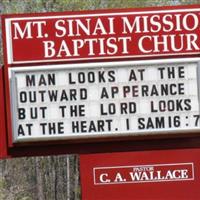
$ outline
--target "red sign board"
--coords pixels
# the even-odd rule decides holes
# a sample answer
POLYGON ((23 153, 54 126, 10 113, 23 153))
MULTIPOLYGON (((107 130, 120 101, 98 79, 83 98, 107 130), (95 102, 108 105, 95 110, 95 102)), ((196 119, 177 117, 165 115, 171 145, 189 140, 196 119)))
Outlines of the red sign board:
POLYGON ((200 170, 199 166, 200 158, 199 160, 200 149, 185 149, 183 150, 168 150, 152 151, 134 152, 88 155, 81 155, 80 159, 82 192, 82 200, 125 200, 147 200, 151 199, 168 200, 196 200, 200 198, 200 193, 199 189, 200 185, 200 170))
MULTIPOLYGON (((162 129, 163 133, 168 136, 171 128, 180 128, 179 132, 189 136, 190 130, 195 135, 199 135, 199 105, 198 98, 199 93, 197 85, 199 66, 197 60, 176 65, 162 66, 164 60, 160 60, 158 65, 149 63, 147 59, 160 58, 198 57, 200 53, 199 39, 200 5, 195 6, 167 7, 162 9, 156 8, 89 11, 54 13, 7 15, 2 16, 5 70, 4 70, 6 109, 6 118, 9 152, 13 156, 46 155, 64 153, 80 153, 124 151, 149 149, 162 148, 163 143, 169 147, 168 141, 161 142, 157 141, 130 141, 130 135, 136 128, 141 129, 140 133, 146 134, 147 129, 156 135, 156 129, 162 129), (160 99, 159 95, 168 97, 168 88, 173 99, 160 99), (142 102, 140 97, 141 93, 151 101, 149 105, 145 98, 142 102), (129 100, 121 102, 119 93, 129 100), (102 140, 97 140, 103 131, 106 135, 102 140), (125 133, 123 142, 116 136, 125 133), (130 102, 133 96, 138 97, 138 102, 130 102), (138 119, 134 118, 139 109, 141 113, 138 119), (112 141, 111 133, 115 133, 116 141, 112 141), (80 136, 74 144, 75 133, 80 136), (129 120, 126 116, 132 114, 133 119, 129 120), (130 85, 132 81, 138 81, 136 85, 130 85), (159 94, 157 90, 162 86, 163 90, 159 94), (120 123, 116 119, 121 113, 120 123), (159 115, 169 111, 166 116, 159 115), (148 64, 143 66, 145 58, 148 64), (65 138, 67 132, 69 141, 65 138), (154 77, 158 81, 156 86, 155 82, 154 77), (90 136, 94 133, 100 133, 97 135, 90 136), (136 62, 135 66, 129 62, 136 62), (182 111, 181 115, 175 111, 182 111), (166 104, 170 106, 165 110, 166 104), (156 76, 151 76, 153 71, 156 76), (165 80, 165 87, 162 85, 165 80), (179 84, 178 79, 182 80, 179 84), (82 62, 91 62, 90 64, 82 62), (59 62, 56 66, 55 62, 59 62)), ((199 146, 199 138, 192 138, 189 143, 187 138, 180 141, 173 139, 172 147, 178 147, 199 146)))
POLYGON ((4 46, 5 64, 13 64, 51 62, 71 61, 81 62, 85 61, 108 60, 142 59, 146 58, 189 56, 199 55, 200 45, 199 24, 200 26, 200 6, 195 6, 185 7, 150 8, 140 9, 107 10, 76 12, 52 13, 39 14, 7 15, 3 16, 3 28, 4 46))

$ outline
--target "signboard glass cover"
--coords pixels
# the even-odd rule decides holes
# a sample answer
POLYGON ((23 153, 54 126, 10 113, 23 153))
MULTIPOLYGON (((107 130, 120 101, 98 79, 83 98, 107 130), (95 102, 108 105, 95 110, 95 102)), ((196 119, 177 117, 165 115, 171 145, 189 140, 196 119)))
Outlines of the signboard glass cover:
POLYGON ((183 133, 186 132, 199 131, 200 117, 199 113, 198 88, 198 62, 190 60, 185 62, 182 60, 177 61, 172 60, 132 62, 119 62, 60 65, 29 67, 13 67, 9 69, 12 119, 13 138, 13 142, 18 142, 48 140, 73 139, 103 138, 110 137, 141 136, 157 134, 183 133))

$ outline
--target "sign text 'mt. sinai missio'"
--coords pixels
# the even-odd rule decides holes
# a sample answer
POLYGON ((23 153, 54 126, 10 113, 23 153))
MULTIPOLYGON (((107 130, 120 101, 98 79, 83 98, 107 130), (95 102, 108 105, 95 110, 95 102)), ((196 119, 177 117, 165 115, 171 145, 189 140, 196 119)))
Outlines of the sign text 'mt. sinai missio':
POLYGON ((199 109, 197 85, 197 63, 177 63, 136 65, 132 62, 127 63, 116 63, 111 65, 104 63, 91 64, 85 68, 81 65, 73 65, 73 69, 66 65, 49 67, 48 70, 44 67, 39 70, 14 68, 11 69, 11 93, 16 94, 12 103, 13 119, 14 136, 15 142, 32 139, 37 140, 48 138, 49 139, 64 137, 65 138, 81 138, 85 136, 92 137, 97 136, 101 137, 106 136, 122 136, 130 133, 133 135, 138 134, 155 132, 198 129, 199 123, 199 109))
POLYGON ((9 30, 6 38, 7 48, 13 47, 9 50, 8 63, 33 62, 52 60, 56 61, 61 60, 77 60, 101 58, 110 58, 152 56, 160 56, 185 54, 198 54, 200 48, 199 43, 199 37, 198 30, 200 22, 199 9, 178 10, 175 12, 171 10, 158 11, 124 12, 92 14, 74 15, 46 16, 34 17, 9 18, 5 19, 6 27, 9 30), (29 55, 23 46, 29 46, 32 50, 37 49, 37 53, 29 55))
MULTIPOLYGON (((118 50, 118 46, 122 46, 122 54, 128 54, 130 51, 130 45, 127 45, 132 42, 132 37, 115 37, 117 25, 116 24, 113 17, 109 17, 104 21, 99 18, 95 19, 89 18, 81 19, 75 19, 57 20, 54 25, 55 33, 54 37, 63 38, 67 37, 71 38, 75 37, 80 38, 81 34, 88 36, 92 36, 95 38, 77 39, 72 39, 73 46, 68 46, 66 41, 63 39, 57 49, 55 46, 56 41, 49 40, 43 41, 44 49, 44 57, 48 57, 77 56, 81 56, 79 51, 86 45, 88 52, 87 50, 89 56, 98 55, 111 55, 116 54, 118 50), (98 34, 109 37, 107 40, 105 37, 100 38, 96 38, 98 34), (96 48, 99 50, 96 53, 96 48)), ((128 17, 122 17, 120 18, 122 26, 122 35, 143 33, 141 34, 145 34, 138 39, 138 48, 143 53, 161 52, 161 48, 165 52, 169 52, 171 48, 174 52, 182 51, 184 47, 184 41, 186 41, 187 49, 189 51, 193 49, 199 50, 199 47, 197 43, 197 35, 193 34, 182 34, 178 35, 172 34, 159 36, 158 34, 161 30, 165 34, 171 31, 179 32, 184 30, 193 31, 199 27, 199 20, 197 15, 191 14, 184 15, 181 22, 181 14, 176 14, 172 15, 166 14, 163 18, 158 15, 146 16, 137 16, 129 21, 128 17), (145 43, 149 42, 154 43, 153 48, 145 48, 145 43), (182 43, 178 45, 175 42, 177 38, 182 43), (151 32, 155 33, 155 35, 146 35, 151 32), (171 20, 175 20, 175 23, 171 20)), ((44 38, 48 38, 48 34, 44 30, 46 25, 46 21, 36 21, 32 22, 28 21, 22 29, 19 22, 13 22, 14 34, 13 40, 23 39, 44 38)))

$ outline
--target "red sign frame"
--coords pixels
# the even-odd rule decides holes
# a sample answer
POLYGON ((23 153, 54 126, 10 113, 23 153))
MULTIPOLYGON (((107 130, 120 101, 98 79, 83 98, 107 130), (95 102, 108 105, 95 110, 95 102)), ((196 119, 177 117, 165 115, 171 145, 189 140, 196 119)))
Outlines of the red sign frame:
POLYGON ((170 199, 173 200, 187 200, 185 199, 195 200, 200 198, 199 186, 200 184, 200 176, 199 159, 200 149, 183 149, 181 150, 148 151, 138 152, 131 152, 106 154, 82 155, 80 157, 81 183, 82 187, 82 200, 94 200, 92 199, 101 200, 101 199, 108 200, 129 200, 138 199, 147 200, 151 199, 166 200, 170 199))
POLYGON ((0 109, 1 113, 0 126, 0 157, 1 159, 9 157, 8 156, 7 147, 7 143, 6 120, 5 121, 6 116, 5 107, 4 90, 4 86, 3 71, 3 67, 0 66, 0 109))
POLYGON ((198 35, 198 26, 200 19, 199 15, 200 9, 199 5, 194 5, 190 6, 179 6, 150 8, 107 10, 84 11, 76 12, 52 13, 9 15, 3 15, 2 19, 4 50, 4 61, 5 65, 14 65, 36 63, 77 62, 119 60, 150 59, 154 58, 179 57, 183 57, 199 56, 199 51, 200 47, 197 45, 200 39, 198 35))

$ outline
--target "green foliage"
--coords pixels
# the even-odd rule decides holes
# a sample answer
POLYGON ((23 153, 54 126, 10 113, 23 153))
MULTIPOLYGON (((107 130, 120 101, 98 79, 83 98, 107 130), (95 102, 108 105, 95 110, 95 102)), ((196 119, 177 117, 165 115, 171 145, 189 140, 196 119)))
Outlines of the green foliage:
POLYGON ((18 194, 15 199, 16 200, 33 200, 33 197, 32 199, 29 195, 28 197, 28 194, 18 194), (26 195, 27 195, 27 196, 26 197, 26 195))

